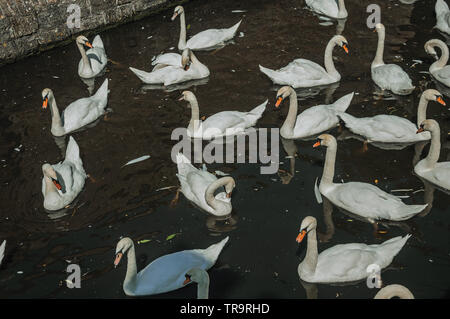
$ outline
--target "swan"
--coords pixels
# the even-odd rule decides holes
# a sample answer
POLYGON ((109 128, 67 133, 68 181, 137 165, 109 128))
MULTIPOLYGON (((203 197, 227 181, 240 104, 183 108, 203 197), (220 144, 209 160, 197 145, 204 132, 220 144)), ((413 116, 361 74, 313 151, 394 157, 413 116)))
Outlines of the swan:
POLYGON ((301 280, 311 283, 341 283, 358 281, 367 278, 369 274, 367 271, 368 266, 375 264, 382 269, 388 266, 399 252, 411 236, 409 234, 403 237, 399 236, 388 240, 380 244, 368 245, 360 243, 340 244, 327 249, 318 254, 316 229, 317 223, 316 218, 307 215, 302 221, 299 234, 296 239, 299 244, 307 236, 307 249, 305 259, 298 265, 298 273, 301 280))
POLYGON ((367 142, 402 143, 413 143, 428 140, 432 137, 427 131, 420 134, 416 134, 419 124, 426 119, 426 112, 429 101, 436 101, 442 105, 446 105, 440 92, 433 89, 428 89, 422 93, 419 103, 417 113, 417 125, 402 117, 384 114, 371 117, 357 118, 349 114, 345 113, 338 115, 349 129, 354 133, 365 137, 367 142))
POLYGON ((189 48, 192 50, 207 50, 216 48, 217 46, 221 46, 225 45, 225 42, 232 39, 235 35, 242 21, 241 20, 230 28, 222 29, 209 29, 201 32, 193 36, 186 42, 186 29, 185 14, 183 6, 178 6, 174 9, 174 13, 171 19, 173 21, 178 16, 180 16, 180 35, 178 45, 178 50, 184 50, 185 48, 189 48))
POLYGON ((43 103, 42 107, 45 109, 49 106, 52 116, 51 133, 55 136, 63 136, 84 126, 94 121, 102 115, 105 114, 105 110, 108 100, 108 79, 105 80, 102 85, 94 95, 89 97, 78 99, 65 108, 61 115, 57 106, 55 98, 52 90, 47 88, 42 91, 43 103))
POLYGON ((86 37, 81 35, 76 38, 76 43, 81 54, 82 58, 79 63, 78 68, 78 73, 81 78, 85 78, 87 79, 92 78, 100 74, 107 64, 108 60, 104 47, 103 43, 99 35, 96 36, 91 44, 86 37), (90 48, 86 53, 85 46, 90 48))
POLYGON ((337 145, 336 139, 331 135, 327 134, 323 134, 318 137, 318 141, 314 144, 314 148, 322 145, 327 147, 325 164, 319 188, 320 193, 329 199, 335 205, 349 212, 362 217, 373 223, 377 220, 382 219, 396 221, 401 221, 406 220, 421 212, 428 205, 406 205, 400 199, 393 195, 387 193, 375 186, 371 184, 359 182, 337 183, 333 183, 337 145))
POLYGON ((125 253, 128 260, 126 275, 123 285, 124 293, 129 296, 136 296, 160 294, 178 289, 184 286, 185 276, 192 268, 198 268, 206 270, 212 267, 215 263, 224 246, 228 242, 229 237, 224 238, 223 240, 204 249, 185 250, 162 256, 153 261, 138 273, 137 272, 136 260, 134 244, 130 238, 121 238, 116 247, 114 266, 117 267, 125 253))
POLYGON ((4 240, 0 246, 0 266, 2 262, 2 261, 4 257, 6 242, 6 240, 4 240))
POLYGON ((306 4, 314 11, 320 14, 328 16, 332 18, 339 19, 344 19, 348 17, 348 13, 345 6, 344 0, 306 0, 306 4))
POLYGON ((87 175, 84 170, 82 161, 79 152, 79 147, 71 135, 66 150, 66 155, 64 161, 51 165, 47 163, 42 166, 43 175, 42 184, 42 193, 44 197, 44 201, 43 205, 46 210, 58 210, 63 208, 71 203, 83 189, 87 175))
POLYGON ((395 64, 385 64, 383 59, 385 36, 385 28, 383 24, 377 23, 375 29, 378 34, 378 44, 376 54, 371 66, 371 75, 374 82, 383 90, 389 90, 398 95, 410 95, 415 88, 409 76, 401 67, 395 64))
POLYGON ((442 41, 438 39, 433 39, 425 42, 425 51, 435 57, 437 61, 432 64, 429 69, 430 74, 438 81, 450 88, 450 65, 447 64, 449 57, 449 50, 447 45, 442 41), (438 46, 441 51, 441 57, 439 58, 434 48, 438 46))
POLYGON ((436 20, 437 20, 435 28, 447 34, 450 34, 450 10, 448 6, 444 0, 437 0, 435 6, 436 20))
POLYGON ((297 116, 298 106, 297 95, 291 86, 284 86, 277 91, 277 100, 275 105, 277 109, 288 96, 290 100, 289 111, 285 121, 280 130, 280 134, 283 138, 290 139, 303 138, 312 136, 337 126, 339 122, 337 115, 346 111, 352 100, 355 92, 353 92, 342 97, 332 104, 326 105, 318 105, 307 109, 297 116))
POLYGON ((450 162, 438 162, 440 154, 440 149, 441 145, 440 140, 440 129, 439 124, 434 120, 430 119, 422 122, 417 132, 427 131, 431 133, 431 144, 429 152, 427 156, 416 164, 414 168, 415 173, 426 180, 447 190, 450 190, 450 162))
POLYGON ((340 81, 341 76, 334 66, 332 53, 335 46, 337 45, 341 47, 348 53, 348 43, 344 36, 336 35, 329 42, 325 50, 324 61, 325 69, 316 63, 305 59, 296 59, 284 67, 278 70, 272 70, 259 65, 260 71, 267 75, 275 84, 292 86, 294 88, 303 88, 331 84, 340 81))
POLYGON ((401 299, 415 299, 414 296, 409 289, 401 285, 396 284, 392 284, 385 287, 379 290, 377 294, 375 295, 374 299, 390 299, 394 297, 398 297, 401 299))
POLYGON ((193 52, 189 49, 184 49, 182 55, 178 55, 179 61, 175 66, 175 59, 166 55, 157 59, 157 63, 150 73, 130 67, 129 69, 146 84, 159 84, 161 83, 167 86, 174 84, 208 77, 210 73, 209 69, 197 59, 193 52))
POLYGON ((188 102, 191 109, 191 118, 187 130, 187 136, 195 138, 200 138, 205 140, 209 140, 225 136, 229 136, 243 133, 246 129, 255 125, 257 121, 262 115, 266 107, 268 100, 248 112, 232 111, 223 111, 215 114, 209 117, 204 121, 200 121, 199 116, 199 108, 197 100, 194 94, 190 91, 183 91, 179 101, 184 100, 188 102))
POLYGON ((231 198, 232 192, 235 186, 235 180, 230 176, 222 177, 218 179, 216 176, 208 172, 204 166, 204 169, 196 169, 190 162, 188 158, 181 153, 178 153, 176 158, 177 162, 178 173, 177 176, 181 185, 181 191, 186 197, 190 201, 205 211, 217 216, 225 216, 231 214, 232 209, 231 198), (225 192, 222 191, 215 195, 215 191, 221 186, 225 186, 225 192))
POLYGON ((209 285, 210 281, 208 273, 203 269, 199 268, 194 268, 190 270, 185 274, 185 280, 182 285, 186 285, 191 282, 195 282, 198 284, 197 291, 197 299, 208 299, 209 291, 209 285))

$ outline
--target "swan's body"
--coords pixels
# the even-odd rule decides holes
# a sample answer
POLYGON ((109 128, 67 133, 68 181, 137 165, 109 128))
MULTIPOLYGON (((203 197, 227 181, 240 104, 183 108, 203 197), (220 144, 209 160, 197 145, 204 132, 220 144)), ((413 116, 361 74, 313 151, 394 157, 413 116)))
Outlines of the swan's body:
POLYGON ((436 101, 445 106, 445 103, 440 92, 432 89, 428 89, 422 93, 418 107, 417 114, 417 125, 402 117, 391 115, 378 115, 373 117, 359 118, 354 117, 348 114, 340 114, 339 117, 344 121, 346 126, 354 133, 364 136, 368 142, 399 143, 414 143, 431 139, 431 134, 428 132, 424 132, 417 134, 417 129, 421 122, 426 119, 426 112, 429 101, 436 101))
POLYGON ((78 145, 72 137, 70 137, 67 147, 64 161, 53 165, 48 164, 44 164, 42 168, 44 176, 42 180, 42 193, 44 197, 44 201, 43 205, 46 210, 58 210, 63 208, 71 203, 83 189, 87 175, 84 170, 82 161, 80 157, 78 145))
POLYGON ((2 261, 4 257, 6 242, 6 240, 4 240, 0 246, 0 266, 2 262, 2 261))
POLYGON ((94 39, 91 46, 85 37, 81 36, 77 37, 77 45, 80 51, 82 58, 79 63, 78 68, 78 73, 80 77, 88 79, 96 76, 100 74, 107 64, 108 60, 104 47, 103 42, 98 34, 94 39), (84 48, 84 44, 91 48, 86 52, 84 48))
POLYGON ((296 93, 291 87, 283 87, 278 91, 276 107, 278 107, 285 98, 289 96, 290 100, 289 112, 283 125, 280 130, 280 135, 286 139, 292 139, 303 138, 313 136, 337 126, 339 122, 338 116, 337 115, 346 111, 352 100, 354 93, 347 94, 336 101, 332 104, 326 105, 318 105, 307 109, 297 116, 298 104, 296 93))
POLYGON ((360 243, 340 244, 327 249, 318 254, 316 228, 317 223, 315 217, 307 216, 302 222, 299 236, 297 238, 297 242, 301 242, 307 234, 307 250, 305 258, 298 266, 298 272, 300 279, 312 283, 340 283, 357 281, 367 278, 370 273, 366 269, 373 264, 377 265, 382 269, 389 265, 405 244, 411 235, 408 235, 403 237, 399 236, 386 241, 378 245, 368 245, 360 243))
POLYGON ((344 0, 306 0, 306 4, 314 11, 320 14, 328 16, 337 19, 343 19, 347 18, 348 14, 345 5, 344 0))
POLYGON ((138 296, 159 294, 175 290, 184 286, 185 274, 193 268, 198 268, 206 270, 212 267, 215 263, 224 246, 228 241, 230 237, 226 237, 225 239, 204 249, 185 250, 162 256, 153 261, 138 273, 137 272, 135 251, 133 241, 129 238, 124 238, 119 241, 116 248, 116 258, 114 264, 118 265, 124 253, 126 253, 128 261, 126 276, 123 285, 123 289, 126 295, 131 296, 138 296))
POLYGON ((225 216, 231 214, 232 209, 231 198, 231 194, 235 185, 234 178, 227 176, 219 179, 214 175, 208 172, 205 167, 203 170, 195 168, 183 154, 179 153, 177 156, 177 162, 178 172, 177 176, 181 185, 181 191, 189 201, 193 202, 197 206, 207 212, 217 216, 225 216), (225 185, 225 192, 220 192, 216 195, 213 195, 217 189, 225 185))
POLYGON ((328 134, 323 134, 319 136, 319 141, 314 146, 324 145, 327 146, 325 165, 319 188, 321 194, 328 198, 333 204, 349 212, 362 217, 372 222, 381 219, 396 221, 406 220, 421 212, 428 205, 406 205, 397 197, 387 193, 375 186, 371 184, 359 182, 337 183, 333 183, 336 153, 337 149, 336 139, 332 136, 328 134))
POLYGON ((374 299, 390 299, 394 297, 397 297, 401 299, 415 299, 414 296, 409 289, 401 285, 396 284, 392 284, 382 288, 378 292, 375 296, 374 299))
POLYGON ((450 10, 448 6, 444 0, 437 0, 435 6, 436 20, 437 20, 435 28, 447 34, 450 34, 450 10))
POLYGON ((202 121, 199 118, 199 109, 197 100, 194 94, 189 91, 184 91, 180 100, 184 100, 188 102, 191 109, 191 119, 187 129, 187 136, 195 138, 200 138, 205 140, 209 140, 221 137, 242 134, 246 129, 255 125, 257 121, 262 115, 268 102, 267 100, 255 108, 248 112, 232 111, 223 111, 215 114, 202 121))
POLYGON ((436 39, 433 39, 426 42, 425 46, 425 50, 428 54, 432 54, 437 60, 430 66, 429 71, 436 80, 450 88, 450 65, 447 64, 449 57, 449 50, 447 44, 440 40, 436 39), (441 52, 441 56, 439 59, 434 47, 439 47, 441 52))
POLYGON ((147 72, 130 67, 130 70, 141 79, 141 81, 147 84, 162 84, 167 86, 192 80, 202 79, 208 77, 210 73, 209 69, 197 59, 193 52, 188 49, 183 51, 183 55, 170 55, 166 54, 156 59, 153 63, 157 62, 152 72, 147 72))
POLYGON ((439 124, 433 120, 427 120, 421 123, 420 128, 418 132, 425 130, 431 132, 431 144, 429 154, 415 165, 414 170, 415 173, 426 180, 447 190, 450 190, 450 162, 438 162, 440 154, 440 131, 439 124))
POLYGON ((275 84, 292 86, 294 88, 301 88, 332 84, 340 81, 341 76, 335 68, 332 55, 333 49, 336 45, 342 46, 347 53, 348 51, 346 39, 340 35, 335 35, 329 42, 325 51, 324 60, 325 68, 312 61, 304 59, 297 59, 293 61, 286 66, 278 70, 272 70, 259 65, 260 70, 270 78, 275 84))
POLYGON ((415 89, 409 76, 401 67, 395 64, 385 64, 383 60, 385 33, 385 27, 379 23, 376 26, 376 30, 378 34, 378 43, 376 55, 371 65, 371 73, 373 81, 383 90, 389 90, 398 95, 406 95, 411 94, 414 89, 415 89))
POLYGON ((60 114, 53 93, 50 89, 43 89, 42 96, 44 101, 43 108, 46 108, 48 104, 51 111, 52 119, 51 131, 54 136, 63 136, 84 126, 94 121, 104 114, 108 101, 108 79, 106 79, 102 85, 94 95, 89 97, 79 99, 73 102, 65 108, 61 115, 60 114))
POLYGON ((232 39, 235 35, 240 25, 242 20, 237 23, 230 28, 220 29, 209 29, 201 32, 193 36, 186 42, 186 26, 184 8, 181 6, 177 6, 174 11, 172 18, 173 21, 180 14, 180 36, 178 44, 178 49, 183 51, 186 47, 192 50, 208 50, 216 48, 216 47, 225 45, 225 42, 232 39))

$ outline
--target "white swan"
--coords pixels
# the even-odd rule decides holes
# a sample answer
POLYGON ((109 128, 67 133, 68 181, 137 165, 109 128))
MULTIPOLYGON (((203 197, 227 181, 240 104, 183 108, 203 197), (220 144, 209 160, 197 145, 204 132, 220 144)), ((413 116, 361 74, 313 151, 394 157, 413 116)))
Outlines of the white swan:
POLYGON ((204 166, 204 169, 196 169, 182 153, 178 153, 176 158, 177 162, 178 173, 177 176, 181 185, 181 191, 186 197, 190 201, 203 210, 217 216, 225 216, 231 214, 232 209, 231 198, 232 192, 235 186, 235 180, 230 176, 226 176, 219 179, 214 175, 208 172, 204 166), (224 186, 225 186, 225 192, 222 191, 215 195, 215 191, 224 186))
POLYGON ((49 106, 52 118, 51 133, 55 136, 63 136, 84 126, 94 121, 102 115, 105 114, 105 110, 108 100, 108 79, 105 79, 102 85, 94 95, 86 98, 82 98, 75 101, 65 108, 61 115, 57 106, 55 98, 51 89, 44 89, 42 92, 43 103, 42 107, 45 109, 49 106))
POLYGON ((436 101, 441 104, 445 105, 442 95, 439 91, 432 89, 428 89, 422 93, 418 107, 417 114, 417 125, 402 117, 384 114, 371 117, 357 118, 347 113, 337 115, 344 121, 347 128, 354 133, 365 137, 368 142, 401 143, 413 143, 430 139, 432 137, 427 131, 417 135, 417 129, 420 123, 426 119, 426 112, 429 101, 436 101))
POLYGON ((191 282, 195 282, 198 284, 197 291, 197 299, 208 299, 209 293, 209 285, 210 281, 208 273, 204 269, 198 268, 194 268, 190 270, 185 274, 185 281, 183 282, 183 286, 191 282))
POLYGON ((307 109, 297 116, 298 106, 297 96, 294 90, 289 86, 284 86, 277 91, 277 100, 275 106, 279 107, 283 100, 289 97, 290 100, 289 111, 285 121, 280 130, 280 134, 283 138, 290 139, 303 138, 312 136, 337 126, 339 122, 337 115, 346 111, 352 100, 355 92, 353 92, 342 97, 332 104, 326 105, 318 105, 307 109))
POLYGON ((348 13, 345 6, 344 0, 306 0, 306 4, 314 11, 320 14, 325 15, 337 19, 344 19, 348 17, 348 13))
POLYGON ((403 237, 399 236, 386 241, 378 245, 368 245, 360 243, 340 244, 327 249, 318 254, 317 239, 316 230, 317 222, 315 218, 311 216, 307 216, 302 221, 299 234, 295 240, 299 243, 307 236, 307 250, 305 258, 298 266, 298 272, 300 279, 312 283, 340 283, 358 281, 367 278, 370 273, 366 272, 369 265, 376 264, 382 269, 389 265, 405 244, 412 235, 407 235, 403 237))
POLYGON ((215 263, 224 246, 228 241, 230 237, 226 237, 225 239, 204 249, 185 250, 162 256, 153 261, 138 273, 137 272, 135 250, 133 241, 129 238, 124 238, 119 241, 116 247, 116 255, 114 263, 116 268, 125 253, 127 256, 128 262, 126 276, 123 285, 124 293, 129 296, 136 296, 160 294, 178 289, 184 286, 185 274, 193 268, 198 268, 206 270, 212 267, 215 263))
POLYGON ((450 10, 448 6, 444 0, 437 0, 435 6, 436 20, 437 20, 435 28, 447 34, 450 34, 450 10))
POLYGON ((267 75, 275 84, 292 86, 294 88, 300 88, 311 87, 330 84, 340 81, 341 76, 334 66, 332 53, 335 46, 338 45, 344 49, 347 54, 348 52, 348 43, 344 36, 336 35, 329 42, 325 50, 324 61, 325 69, 316 63, 305 59, 297 59, 293 61, 286 66, 278 70, 272 70, 259 65, 260 71, 267 75))
POLYGON ((177 64, 173 55, 169 56, 165 55, 159 58, 157 63, 151 72, 147 72, 130 67, 129 69, 145 83, 148 84, 163 84, 167 86, 174 84, 208 77, 210 73, 209 69, 197 59, 193 52, 189 49, 185 49, 181 55, 178 55, 179 61, 177 64))
POLYGON ((186 26, 184 9, 182 6, 178 6, 174 9, 174 13, 172 17, 172 22, 179 14, 180 18, 180 35, 178 45, 178 50, 184 50, 185 48, 189 48, 192 50, 206 50, 213 49, 218 46, 222 46, 225 45, 225 42, 232 39, 235 35, 242 21, 241 20, 230 28, 222 29, 209 29, 201 32, 193 36, 186 42, 186 26))
POLYGON ((51 165, 46 163, 42 167, 43 174, 44 176, 42 180, 42 193, 44 197, 44 201, 43 205, 46 210, 58 210, 63 208, 71 203, 83 189, 87 175, 84 170, 82 161, 79 152, 79 148, 72 136, 70 136, 66 151, 66 155, 64 161, 56 164, 51 165))
POLYGON ((232 111, 223 111, 215 114, 202 121, 199 118, 199 109, 197 100, 194 94, 190 91, 184 91, 179 101, 184 100, 188 102, 191 109, 191 118, 187 130, 187 136, 195 138, 200 138, 205 140, 209 140, 221 137, 235 135, 243 133, 248 128, 254 126, 259 118, 261 118, 267 104, 268 100, 248 112, 232 111))
POLYGON ((428 205, 406 205, 400 199, 393 195, 386 193, 379 188, 371 184, 359 182, 337 183, 333 183, 337 145, 336 139, 332 136, 328 134, 323 134, 318 137, 318 141, 313 145, 316 147, 322 145, 327 147, 325 164, 319 188, 320 193, 329 199, 335 205, 353 214, 364 217, 371 222, 381 219, 396 221, 401 221, 406 220, 421 212, 428 205))
POLYGON ((416 164, 414 168, 415 173, 426 180, 447 190, 450 190, 450 162, 438 162, 440 154, 440 149, 441 145, 440 140, 440 128, 438 123, 434 120, 429 119, 422 122, 417 132, 419 133, 425 131, 431 132, 431 144, 429 152, 427 156, 416 164))
POLYGON ((88 79, 96 76, 100 74, 107 64, 108 60, 104 47, 103 42, 98 34, 93 41, 91 45, 87 38, 83 36, 77 36, 76 43, 81 54, 82 58, 79 63, 78 68, 78 73, 80 77, 88 79), (84 46, 91 48, 86 52, 84 46))
POLYGON ((435 57, 437 61, 436 61, 430 66, 429 71, 436 80, 450 88, 450 65, 447 65, 449 57, 449 50, 447 45, 442 41, 438 39, 433 39, 425 42, 425 51, 435 57), (439 58, 434 48, 438 46, 441 52, 441 57, 439 58))
POLYGON ((0 266, 2 262, 2 261, 4 257, 6 242, 6 240, 4 240, 0 246, 0 266))
POLYGON ((398 297, 401 299, 415 299, 413 294, 412 294, 410 290, 402 285, 395 284, 391 284, 379 290, 377 294, 375 295, 374 299, 390 299, 394 297, 398 297))
POLYGON ((395 64, 385 64, 383 59, 385 36, 385 29, 384 24, 378 23, 375 28, 378 34, 378 44, 376 54, 371 66, 371 75, 374 82, 383 90, 389 90, 398 95, 406 95, 411 94, 414 89, 415 89, 409 76, 401 67, 395 64))

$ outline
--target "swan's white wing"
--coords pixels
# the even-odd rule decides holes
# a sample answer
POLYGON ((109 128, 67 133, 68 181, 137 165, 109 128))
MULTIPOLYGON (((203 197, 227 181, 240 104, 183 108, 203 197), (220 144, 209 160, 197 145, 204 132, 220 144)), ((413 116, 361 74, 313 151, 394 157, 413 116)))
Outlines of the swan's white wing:
POLYGON ((182 63, 182 57, 180 54, 176 53, 166 53, 160 55, 156 57, 152 64, 153 65, 161 64, 174 66, 178 67, 182 67, 181 61, 182 63))
POLYGON ((399 66, 395 64, 386 64, 384 65, 376 66, 371 69, 372 78, 374 81, 380 88, 390 90, 397 94, 403 95, 411 93, 414 88, 415 88, 412 84, 412 82, 408 74, 399 66))
POLYGON ((448 65, 443 68, 432 72, 431 72, 434 77, 439 81, 446 85, 446 86, 450 86, 450 65, 448 65))
POLYGON ((321 132, 329 130, 337 125, 339 121, 336 115, 336 111, 333 106, 327 105, 318 105, 310 108, 304 111, 299 115, 297 116, 297 120, 294 129, 294 137, 307 137, 321 133, 321 132))
POLYGON ((430 169, 423 165, 425 160, 420 161, 413 170, 420 176, 441 187, 445 189, 450 190, 450 162, 446 162, 436 163, 434 168, 430 169))
POLYGON ((197 49, 207 49, 216 46, 221 45, 225 42, 233 38, 241 22, 240 20, 238 23, 233 26, 229 28, 223 29, 209 29, 201 32, 197 34, 192 37, 187 41, 186 46, 187 47, 194 50, 197 49))
POLYGON ((98 107, 102 102, 92 97, 87 97, 75 101, 70 104, 64 111, 64 129, 66 133, 68 133, 77 129, 96 120, 100 116, 104 113, 104 109, 98 107))
POLYGON ((205 171, 199 170, 194 172, 191 172, 187 175, 185 185, 182 185, 183 194, 191 201, 201 208, 209 212, 213 212, 213 209, 206 202, 205 196, 206 190, 211 183, 218 179, 213 175, 205 171))
POLYGON ((337 17, 339 9, 336 0, 306 0, 306 4, 314 11, 320 14, 322 14, 326 15, 330 17, 337 17))
POLYGON ((245 113, 236 111, 224 111, 215 114, 207 118, 202 124, 203 135, 210 137, 217 135, 222 135, 228 133, 232 134, 237 131, 245 129, 246 127, 245 113))

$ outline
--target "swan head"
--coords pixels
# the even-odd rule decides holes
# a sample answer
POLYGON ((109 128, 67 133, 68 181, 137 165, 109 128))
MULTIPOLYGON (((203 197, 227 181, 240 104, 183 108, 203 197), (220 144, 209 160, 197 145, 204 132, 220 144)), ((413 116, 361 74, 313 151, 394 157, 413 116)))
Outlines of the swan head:
POLYGON ((52 90, 48 88, 47 88, 42 91, 42 95, 43 101, 42 108, 45 109, 47 108, 48 104, 50 98, 53 94, 52 90))
POLYGON ((185 71, 189 70, 191 62, 190 56, 191 52, 191 51, 189 48, 185 48, 182 53, 182 58, 181 62, 182 66, 185 71))
POLYGON ((385 287, 379 290, 377 294, 375 295, 374 299, 390 299, 394 297, 398 297, 401 299, 415 299, 413 294, 412 294, 410 290, 402 285, 394 284, 385 287))
POLYGON ((430 40, 425 43, 424 48, 427 54, 432 55, 435 60, 438 60, 439 58, 439 57, 434 47, 433 42, 436 42, 441 40, 434 39, 432 40, 430 40))
POLYGON ((180 15, 184 12, 184 8, 182 6, 179 6, 175 7, 173 16, 171 18, 172 21, 176 19, 175 18, 179 15, 180 15))
POLYGON ((296 239, 296 240, 299 244, 305 237, 307 233, 314 229, 316 229, 317 223, 317 219, 311 216, 306 216, 302 221, 300 228, 299 234, 296 239))
POLYGON ((185 278, 186 278, 184 282, 183 281, 183 285, 187 285, 188 283, 193 282, 205 284, 209 284, 210 279, 208 274, 205 270, 198 268, 194 268, 185 273, 185 278))
POLYGON ((336 146, 337 143, 335 137, 329 134, 322 134, 318 136, 318 140, 317 141, 313 146, 313 147, 324 146, 328 147, 331 146, 336 146))
POLYGON ((349 53, 349 47, 347 39, 343 36, 341 35, 337 35, 333 37, 333 42, 342 47, 347 54, 349 53))
POLYGON ((285 86, 281 88, 280 88, 277 93, 275 107, 277 108, 280 106, 284 99, 291 95, 291 94, 293 91, 293 89, 289 86, 285 86))
POLYGON ((383 24, 381 23, 377 23, 375 27, 374 32, 380 32, 380 31, 384 32, 385 30, 385 28, 383 24))
MULTIPOLYGON (((190 91, 183 91, 181 97, 177 100, 182 101, 186 101, 190 103, 197 100, 194 94, 190 91)), ((189 105, 188 106, 189 108, 189 105)))
POLYGON ((116 248, 114 264, 115 267, 117 267, 121 260, 123 256, 130 248, 134 246, 133 242, 130 238, 126 237, 124 238, 123 238, 117 243, 116 248))
POLYGON ((446 104, 443 98, 443 95, 438 91, 434 89, 428 89, 422 93, 422 95, 426 100, 431 101, 435 101, 444 106, 446 106, 446 104))
POLYGON ((235 186, 236 186, 235 181, 232 176, 225 176, 227 177, 223 177, 220 179, 224 181, 225 183, 226 181, 225 188, 226 196, 227 198, 231 198, 233 190, 234 190, 235 186))
POLYGON ((76 38, 76 42, 82 45, 84 45, 90 48, 94 47, 92 45, 86 37, 82 35, 81 35, 76 38))
POLYGON ((58 175, 54 169, 50 164, 46 163, 47 164, 43 164, 42 169, 43 175, 51 180, 54 185, 58 190, 62 190, 63 188, 61 182, 58 177, 58 175))
POLYGON ((428 119, 426 120, 425 120, 421 123, 419 128, 416 133, 418 133, 416 134, 426 131, 433 132, 440 132, 440 128, 438 122, 432 119, 428 119))

